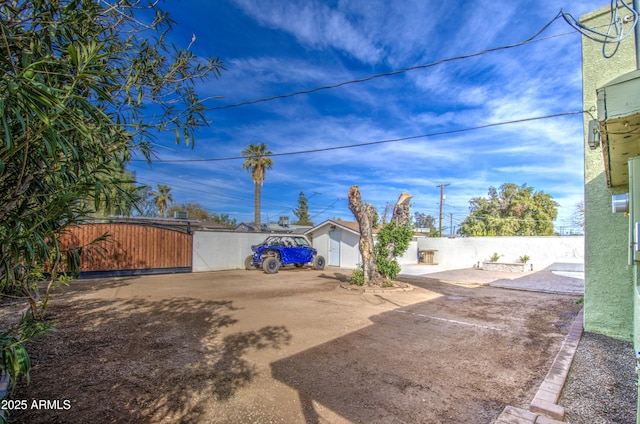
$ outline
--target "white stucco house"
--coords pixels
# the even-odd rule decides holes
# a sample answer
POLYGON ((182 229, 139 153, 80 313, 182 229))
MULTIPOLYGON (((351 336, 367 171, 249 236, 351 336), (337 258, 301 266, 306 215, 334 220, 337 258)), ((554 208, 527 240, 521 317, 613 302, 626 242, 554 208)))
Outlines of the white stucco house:
MULTIPOLYGON (((327 220, 305 232, 305 234, 310 240, 313 246, 318 252, 318 254, 324 256, 328 266, 333 266, 352 269, 357 267, 361 262, 361 256, 359 250, 360 229, 358 223, 354 221, 331 220, 327 220)), ((397 259, 400 264, 417 264, 417 242, 412 241, 408 250, 403 257, 397 259)), ((374 236, 376 231, 374 228, 374 236)))

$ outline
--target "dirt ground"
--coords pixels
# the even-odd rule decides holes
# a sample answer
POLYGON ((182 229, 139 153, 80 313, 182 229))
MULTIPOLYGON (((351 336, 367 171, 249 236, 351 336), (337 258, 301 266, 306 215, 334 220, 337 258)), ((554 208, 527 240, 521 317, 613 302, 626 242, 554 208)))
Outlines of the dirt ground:
POLYGON ((321 272, 308 269, 285 269, 271 276, 258 271, 231 271, 75 281, 48 309, 58 331, 30 346, 33 365, 31 385, 19 385, 11 399, 28 401, 27 409, 10 411, 10 423, 197 423, 490 423, 507 404, 527 408, 580 308, 576 297, 500 289, 483 286, 464 286, 429 280, 413 284, 415 289, 407 292, 362 293, 339 288, 346 271, 328 268, 321 272), (42 408, 33 407, 33 399, 55 401, 42 408))

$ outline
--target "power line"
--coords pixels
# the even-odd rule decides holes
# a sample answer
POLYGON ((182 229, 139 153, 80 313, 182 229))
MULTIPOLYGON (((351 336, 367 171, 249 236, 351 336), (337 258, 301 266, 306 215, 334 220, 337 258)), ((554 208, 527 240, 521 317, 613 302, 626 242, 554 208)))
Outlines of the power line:
MULTIPOLYGON (((253 200, 248 197, 242 197, 224 194, 217 193, 196 188, 192 186, 187 187, 182 185, 177 184, 172 180, 171 182, 161 181, 158 179, 153 179, 141 177, 136 177, 136 182, 140 183, 140 181, 146 181, 159 184, 165 184, 173 188, 179 188, 184 190, 193 192, 198 193, 203 193, 213 197, 223 198, 233 200, 239 200, 247 202, 253 200)), ((284 205, 267 202, 263 202, 263 205, 280 208, 284 207, 284 205)), ((203 181, 198 181, 197 187, 209 187, 219 189, 219 187, 212 186, 202 182, 203 181)), ((181 179, 187 183, 193 182, 192 180, 181 179)))
MULTIPOLYGON (((492 48, 479 52, 441 60, 427 64, 414 66, 398 70, 340 83, 268 98, 210 108, 213 109, 223 109, 263 102, 335 88, 343 86, 367 81, 383 77, 396 75, 410 71, 432 67, 452 61, 475 57, 488 53, 518 47, 534 41, 540 41, 562 35, 566 35, 568 33, 541 38, 537 38, 561 15, 559 14, 538 31, 535 35, 524 41, 514 44, 492 48)), ((484 125, 481 126, 406 137, 396 139, 384 140, 363 143, 350 145, 281 153, 277 153, 270 156, 280 156, 302 154, 334 150, 367 146, 371 145, 403 141, 414 139, 450 134, 468 131, 502 125, 583 113, 584 112, 566 112, 564 113, 484 125)), ((213 161, 224 161, 242 159, 247 159, 243 156, 226 158, 196 159, 157 160, 153 161, 159 163, 213 161)), ((223 197, 229 197, 231 196, 217 195, 223 197)), ((134 160, 136 162, 143 160, 134 160)), ((329 207, 333 206, 334 202, 329 207)))
MULTIPOLYGON (((193 183, 197 181, 198 185, 204 185, 216 189, 221 189, 222 187, 204 183, 201 174, 197 175, 192 174, 181 171, 181 176, 175 176, 172 178, 177 178, 190 183, 193 183), (195 178, 194 180, 183 178, 185 176, 189 176, 195 178)), ((190 152, 193 150, 186 151, 183 149, 176 149, 153 142, 151 144, 159 148, 168 150, 177 154, 184 154, 199 159, 200 157, 190 152)), ((143 170, 152 168, 152 165, 159 161, 153 160, 150 163, 145 160, 135 160, 131 160, 138 163, 129 164, 129 166, 143 170)), ((278 184, 283 185, 288 185, 297 189, 303 190, 299 185, 295 185, 285 181, 278 181, 278 184)), ((253 200, 253 193, 245 199, 242 199, 238 197, 220 195, 218 196, 245 200, 253 200)), ((225 165, 226 170, 236 169, 235 166, 229 165, 225 165)), ((225 181, 225 186, 228 185, 228 181, 225 181)), ((221 169, 219 165, 217 170, 221 169)))
MULTIPOLYGON (((478 126, 437 132, 403 137, 392 139, 381 140, 354 144, 305 150, 279 153, 273 153, 267 156, 273 157, 305 154, 352 148, 369 146, 373 145, 406 141, 414 139, 425 138, 471 131, 513 124, 573 115, 583 114, 586 111, 572 111, 534 117, 524 118, 513 120, 487 124, 478 126)), ((154 160, 153 163, 171 163, 202 162, 225 161, 246 159, 246 156, 233 156, 235 157, 217 158, 188 159, 161 160, 161 159, 154 160)), ((133 159, 132 162, 146 162, 146 159, 133 159)))
POLYGON ((319 212, 315 213, 314 215, 310 216, 310 219, 312 219, 324 213, 330 209, 333 209, 333 206, 339 201, 343 201, 347 199, 343 198, 336 198, 336 200, 319 212))
POLYGON ((209 110, 219 110, 232 108, 277 100, 280 99, 293 97, 341 87, 348 85, 366 82, 379 78, 392 76, 416 70, 429 68, 450 62, 481 56, 490 53, 522 46, 535 41, 539 41, 560 36, 556 35, 538 39, 536 38, 545 31, 550 25, 564 15, 561 10, 556 16, 531 37, 523 41, 513 44, 495 47, 487 49, 477 52, 443 59, 433 62, 409 67, 384 73, 376 74, 361 78, 342 82, 336 84, 328 85, 281 95, 224 105, 209 108, 209 110))
POLYGON ((633 7, 628 5, 625 0, 619 0, 627 11, 631 13, 630 17, 618 18, 618 12, 619 8, 618 0, 611 0, 610 12, 611 14, 610 22, 606 33, 601 32, 589 27, 583 25, 570 14, 561 10, 560 14, 569 25, 586 37, 592 40, 603 44, 602 49, 603 58, 610 58, 614 56, 617 51, 621 41, 622 41, 631 35, 638 24, 639 13, 633 7), (611 43, 615 44, 614 51, 608 55, 606 51, 606 45, 611 43), (625 34, 624 29, 624 24, 632 21, 631 27, 625 34), (616 30, 613 35, 611 33, 612 29, 616 30))
POLYGON ((437 186, 435 186, 440 188, 440 198, 439 219, 439 236, 442 237, 442 228, 443 206, 445 196, 444 193, 444 188, 450 185, 450 183, 442 183, 438 185, 437 186))

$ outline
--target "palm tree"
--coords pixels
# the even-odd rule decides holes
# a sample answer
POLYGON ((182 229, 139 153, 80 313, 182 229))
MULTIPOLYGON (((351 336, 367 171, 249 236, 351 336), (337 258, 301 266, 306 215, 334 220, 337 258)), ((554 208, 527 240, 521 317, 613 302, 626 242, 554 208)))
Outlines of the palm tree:
POLYGON ((274 153, 268 150, 267 149, 267 145, 263 143, 261 144, 250 144, 242 151, 242 155, 246 156, 247 158, 242 167, 246 170, 251 170, 252 179, 255 185, 254 196, 254 231, 259 232, 261 231, 260 215, 260 189, 265 177, 265 170, 273 168, 273 161, 269 156, 274 153))
POLYGON ((169 186, 158 184, 158 191, 153 193, 154 201, 159 212, 161 217, 165 217, 165 213, 167 209, 170 202, 173 202, 173 198, 170 193, 171 189, 169 186))

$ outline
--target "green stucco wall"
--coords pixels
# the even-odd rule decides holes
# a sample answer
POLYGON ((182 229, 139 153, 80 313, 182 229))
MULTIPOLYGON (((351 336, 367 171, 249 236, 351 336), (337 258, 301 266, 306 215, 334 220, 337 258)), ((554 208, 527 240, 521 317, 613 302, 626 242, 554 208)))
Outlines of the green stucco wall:
MULTIPOLYGON (((622 214, 613 214, 611 210, 611 196, 615 194, 627 192, 629 188, 607 189, 602 149, 590 150, 587 145, 586 129, 591 116, 584 114, 585 122, 585 279, 584 327, 588 331, 602 333, 615 338, 629 341, 633 340, 634 324, 634 297, 633 268, 628 265, 628 245, 629 219, 622 214)), ((597 117, 596 104, 596 89, 617 77, 636 69, 634 39, 630 37, 621 43, 617 52, 611 59, 605 59, 602 54, 602 44, 583 37, 582 42, 583 70, 583 102, 584 110, 593 110, 593 115, 597 117)), ((606 27, 610 19, 609 6, 581 17, 581 22, 588 27, 606 27)))

